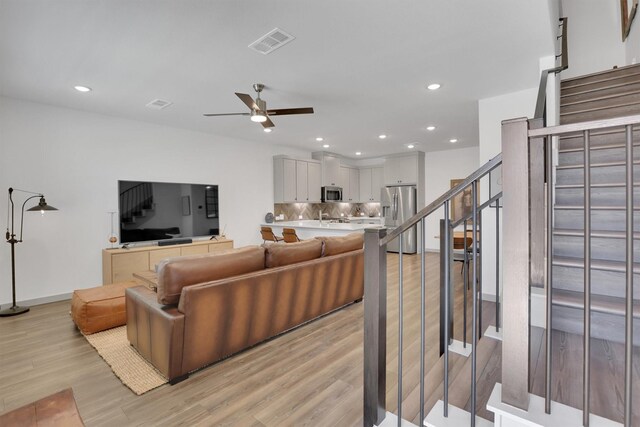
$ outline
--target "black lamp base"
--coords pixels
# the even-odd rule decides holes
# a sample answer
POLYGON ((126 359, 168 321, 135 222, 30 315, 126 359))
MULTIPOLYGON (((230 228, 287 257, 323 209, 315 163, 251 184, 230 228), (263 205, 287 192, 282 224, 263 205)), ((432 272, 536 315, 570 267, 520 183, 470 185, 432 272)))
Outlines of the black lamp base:
POLYGON ((24 307, 15 306, 2 310, 0 310, 0 317, 6 317, 13 316, 21 314, 28 312, 30 308, 28 307, 24 307))

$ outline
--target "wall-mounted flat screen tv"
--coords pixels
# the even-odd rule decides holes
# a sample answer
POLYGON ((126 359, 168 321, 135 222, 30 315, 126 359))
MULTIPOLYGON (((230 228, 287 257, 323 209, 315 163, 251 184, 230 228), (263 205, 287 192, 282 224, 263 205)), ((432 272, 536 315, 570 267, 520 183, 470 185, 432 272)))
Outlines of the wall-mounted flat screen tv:
POLYGON ((119 181, 119 206, 120 242, 125 243, 154 241, 205 236, 219 235, 219 201, 217 185, 133 181, 119 181))

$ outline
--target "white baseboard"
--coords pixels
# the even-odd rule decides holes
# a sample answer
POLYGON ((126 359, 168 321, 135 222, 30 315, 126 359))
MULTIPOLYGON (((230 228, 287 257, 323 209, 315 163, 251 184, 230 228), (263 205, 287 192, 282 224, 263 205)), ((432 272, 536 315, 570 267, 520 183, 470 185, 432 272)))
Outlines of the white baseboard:
MULTIPOLYGON (((65 293, 61 294, 43 297, 33 299, 17 301, 16 304, 19 306, 25 306, 29 307, 34 306, 67 300, 71 300, 72 293, 65 293)), ((7 301, 0 304, 0 306, 11 305, 11 301, 7 301)))

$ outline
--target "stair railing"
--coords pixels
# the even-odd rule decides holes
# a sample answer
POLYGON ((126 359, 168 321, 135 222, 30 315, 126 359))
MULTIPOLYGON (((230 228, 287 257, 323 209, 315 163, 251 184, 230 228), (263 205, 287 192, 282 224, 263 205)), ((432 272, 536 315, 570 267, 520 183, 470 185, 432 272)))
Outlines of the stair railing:
MULTIPOLYGON (((440 342, 440 354, 444 355, 443 417, 449 417, 449 346, 443 343, 452 343, 453 329, 453 290, 451 276, 453 241, 453 229, 460 224, 465 225, 463 238, 466 244, 467 222, 471 222, 472 245, 471 249, 472 271, 472 330, 471 345, 472 370, 470 382, 471 406, 471 425, 475 427, 476 413, 476 347, 480 336, 479 317, 479 285, 480 281, 478 261, 481 255, 478 239, 481 212, 502 197, 501 192, 492 196, 484 203, 479 203, 478 187, 480 180, 496 170, 502 163, 502 155, 497 155, 469 176, 462 182, 442 195, 388 234, 386 227, 365 229, 364 256, 365 260, 364 327, 364 427, 380 425, 386 416, 386 381, 387 261, 387 245, 395 239, 399 240, 398 269, 398 397, 397 418, 399 427, 402 419, 403 333, 403 299, 404 295, 402 242, 404 233, 420 223, 422 232, 420 239, 420 286, 421 290, 420 313, 420 423, 425 419, 424 409, 425 399, 425 339, 426 296, 425 281, 426 272, 425 255, 425 219, 440 209, 444 208, 444 218, 441 223, 441 279, 440 299, 441 303, 440 342), (451 205, 455 197, 471 189, 471 208, 454 222, 450 218, 451 205)), ((499 283, 496 288, 499 301, 499 283)), ((465 298, 465 329, 466 325, 466 302, 465 298)), ((495 213, 499 222, 499 212, 495 213)))
POLYGON ((591 147, 590 140, 593 130, 625 129, 625 184, 626 190, 625 251, 625 358, 624 381, 624 426, 632 426, 633 301, 633 271, 634 205, 633 200, 634 130, 640 130, 640 115, 540 128, 537 119, 528 120, 524 118, 504 121, 502 126, 503 186, 503 233, 504 239, 503 278, 504 282, 503 297, 504 316, 510 319, 503 327, 502 402, 527 411, 529 402, 529 293, 534 271, 543 270, 545 274, 546 317, 545 392, 545 411, 551 414, 552 354, 552 336, 553 314, 552 307, 553 281, 554 167, 552 159, 552 138, 566 135, 583 136, 584 200, 584 325, 583 394, 583 426, 589 426, 590 410, 590 391, 591 289, 591 147), (544 194, 544 180, 531 180, 532 169, 537 167, 530 157, 542 144, 546 149, 546 198, 533 197, 534 194, 544 194), (534 247, 528 238, 541 233, 547 235, 542 257, 533 256, 534 247), (546 231, 538 228, 532 218, 545 211, 546 231))

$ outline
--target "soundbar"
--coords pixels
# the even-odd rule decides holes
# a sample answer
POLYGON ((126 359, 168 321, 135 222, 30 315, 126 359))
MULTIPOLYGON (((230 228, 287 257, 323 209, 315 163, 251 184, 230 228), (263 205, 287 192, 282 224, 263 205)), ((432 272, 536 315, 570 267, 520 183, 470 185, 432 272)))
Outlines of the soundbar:
POLYGON ((166 246, 182 244, 189 244, 193 242, 193 240, 189 238, 184 238, 182 239, 178 239, 162 240, 158 241, 158 246, 166 246))

